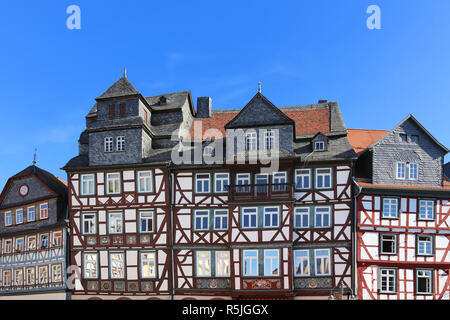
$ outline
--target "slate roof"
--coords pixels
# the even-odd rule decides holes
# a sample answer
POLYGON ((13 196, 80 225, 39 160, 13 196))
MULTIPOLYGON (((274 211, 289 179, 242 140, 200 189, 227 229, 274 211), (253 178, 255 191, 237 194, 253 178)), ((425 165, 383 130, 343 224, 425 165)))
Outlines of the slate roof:
POLYGON ((154 111, 168 110, 172 109, 181 108, 182 106, 190 95, 190 91, 182 91, 180 92, 170 93, 147 97, 145 99, 152 109, 154 111), (165 104, 160 104, 161 97, 165 97, 167 100, 165 104))
POLYGON ((390 131, 386 130, 378 130, 356 129, 348 129, 348 139, 353 148, 355 152, 359 155, 371 145, 380 139, 384 136, 390 131))
POLYGON ((443 169, 444 171, 444 176, 448 179, 446 180, 450 180, 450 162, 449 162, 445 164, 443 168, 445 169, 443 169))
POLYGON ((139 93, 136 89, 128 80, 124 75, 107 90, 100 96, 95 99, 98 100, 112 98, 126 96, 139 94, 139 93))

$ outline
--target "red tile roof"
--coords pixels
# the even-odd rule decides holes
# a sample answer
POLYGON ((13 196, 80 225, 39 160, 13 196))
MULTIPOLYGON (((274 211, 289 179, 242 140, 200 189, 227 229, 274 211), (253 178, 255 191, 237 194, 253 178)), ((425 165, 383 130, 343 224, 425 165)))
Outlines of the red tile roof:
MULTIPOLYGON (((306 109, 302 110, 300 109, 296 110, 292 107, 284 108, 279 108, 283 113, 295 121, 296 136, 309 135, 313 135, 319 132, 324 133, 330 133, 330 112, 329 108, 306 109)), ((195 119, 190 134, 194 140, 205 139, 209 137, 213 137, 215 135, 205 132, 209 129, 218 129, 225 138, 226 136, 226 131, 224 126, 235 117, 240 112, 235 110, 231 111, 222 110, 220 111, 214 111, 211 119, 195 119), (194 126, 200 126, 200 122, 202 126, 202 130, 194 130, 194 126)))
POLYGON ((390 131, 384 130, 377 130, 355 129, 348 129, 348 139, 355 152, 359 155, 362 152, 368 147, 386 135, 390 131))

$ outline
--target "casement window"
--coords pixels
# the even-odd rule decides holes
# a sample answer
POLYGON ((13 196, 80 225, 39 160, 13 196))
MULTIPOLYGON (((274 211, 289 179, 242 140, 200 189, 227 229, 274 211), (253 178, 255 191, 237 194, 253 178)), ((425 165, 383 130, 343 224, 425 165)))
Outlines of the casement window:
POLYGON ((215 254, 215 276, 218 277, 229 277, 230 275, 230 252, 228 251, 216 251, 215 254))
POLYGON ((226 210, 214 210, 214 229, 217 230, 227 230, 228 228, 228 211, 226 210))
POLYGON ((6 239, 8 240, 4 240, 4 254, 8 254, 12 253, 12 240, 10 239, 6 239))
POLYGON ((270 150, 274 148, 274 142, 275 134, 274 130, 265 130, 264 133, 264 149, 266 150, 270 150))
POLYGON ((294 228, 299 229, 305 228, 309 228, 310 211, 310 207, 295 207, 294 214, 294 228))
POLYGON ((148 113, 145 109, 144 111, 143 118, 144 118, 144 122, 147 123, 148 121, 148 113))
POLYGON ((309 258, 309 250, 295 250, 294 253, 294 275, 297 276, 309 276, 310 274, 310 270, 309 263, 310 265, 309 258))
POLYGON ((125 138, 124 136, 120 136, 116 138, 116 151, 120 152, 125 151, 125 138))
POLYGON ((380 254, 386 254, 393 255, 397 254, 397 235, 393 234, 384 234, 380 235, 380 254))
POLYGON ((195 179, 196 193, 210 193, 210 174, 208 173, 204 174, 196 174, 195 179))
POLYGON ((105 153, 109 153, 113 152, 113 137, 105 137, 104 140, 104 151, 105 153))
POLYGON ((62 266, 61 264, 51 265, 51 282, 54 283, 61 283, 62 281, 62 266))
POLYGON ((141 193, 146 193, 153 192, 153 176, 152 171, 140 171, 137 173, 138 179, 138 192, 141 193))
POLYGON ((420 200, 419 203, 419 219, 422 220, 434 220, 435 218, 435 208, 434 201, 432 200, 420 200))
POLYGON ((12 285, 11 272, 10 270, 7 270, 3 271, 3 286, 6 287, 10 287, 12 285))
POLYGON ((324 168, 322 169, 316 169, 316 189, 328 189, 332 187, 332 169, 330 168, 324 168))
POLYGON ((300 190, 309 189, 311 188, 311 169, 299 169, 295 170, 295 186, 296 190, 300 190))
POLYGON ((382 218, 398 218, 398 199, 396 198, 383 198, 382 218))
POLYGON ((87 195, 94 195, 95 193, 95 178, 94 174, 84 174, 86 175, 81 175, 80 180, 81 180, 80 185, 81 186, 80 195, 84 196, 87 195))
POLYGON ((257 133, 255 132, 247 132, 245 135, 245 150, 248 151, 257 150, 257 133))
POLYGON ((257 222, 258 218, 258 209, 256 208, 242 208, 242 228, 255 228, 258 226, 257 222))
POLYGON ((120 173, 107 173, 106 177, 107 189, 107 194, 120 194, 121 190, 120 183, 121 185, 121 178, 120 173))
POLYGON ((420 269, 416 270, 416 294, 432 294, 433 292, 433 271, 431 270, 423 269, 420 269))
POLYGON ((5 226, 11 226, 12 224, 12 212, 10 211, 6 212, 5 213, 5 226))
POLYGON ((63 234, 62 236, 62 231, 54 231, 52 235, 52 246, 55 247, 61 247, 62 245, 62 240, 63 234))
POLYGON ((140 255, 141 259, 140 260, 141 278, 145 279, 156 278, 156 269, 157 265, 156 260, 156 252, 141 252, 140 255))
POLYGON ((412 135, 410 136, 410 140, 413 144, 414 143, 418 144, 419 142, 419 136, 417 135, 412 135))
POLYGON ((287 173, 285 172, 277 172, 272 174, 272 181, 273 187, 272 185, 272 190, 276 192, 282 192, 287 191, 287 185, 286 187, 287 179, 287 173))
POLYGON ((396 282, 397 284, 397 271, 396 269, 388 268, 380 268, 380 278, 379 289, 380 293, 382 293, 391 294, 396 293, 397 289, 396 282))
POLYGON ((279 227, 279 223, 280 217, 279 219, 280 213, 280 208, 278 207, 264 207, 264 227, 266 228, 270 228, 279 227))
POLYGON ((29 236, 27 239, 27 250, 29 251, 36 250, 36 236, 29 236))
POLYGON ((229 184, 229 174, 227 173, 216 173, 214 177, 215 183, 215 192, 218 193, 224 193, 228 192, 227 186, 228 188, 229 184))
POLYGON ((39 217, 41 220, 44 219, 48 219, 48 203, 42 203, 44 204, 40 204, 39 209, 40 207, 39 217))
POLYGON ((316 151, 324 151, 326 150, 325 146, 325 142, 323 141, 315 141, 313 145, 313 150, 316 151))
POLYGON ((419 165, 415 163, 403 162, 397 162, 396 175, 396 179, 403 180, 407 179, 410 180, 418 180, 419 170, 419 165))
POLYGON ((256 183, 255 189, 256 193, 258 193, 260 197, 261 195, 262 194, 267 194, 268 192, 269 179, 269 175, 267 174, 256 174, 255 177, 255 185, 256 183))
POLYGON ((38 283, 41 284, 47 284, 48 282, 48 267, 47 265, 45 266, 39 266, 38 269, 38 283))
POLYGON ((199 277, 210 277, 211 275, 211 252, 209 251, 196 251, 196 276, 199 277))
POLYGON ((23 284, 23 269, 15 269, 14 272, 14 285, 17 286, 22 286, 23 284))
POLYGON ((406 179, 406 163, 401 162, 397 162, 396 179, 406 179))
POLYGON ((197 231, 204 230, 209 230, 209 211, 207 210, 195 210, 194 214, 195 230, 199 230, 197 231))
POLYGON ((119 234, 123 233, 123 216, 122 212, 109 212, 108 215, 108 219, 109 233, 112 234, 119 234))
POLYGON ((407 134, 399 134, 400 142, 407 142, 407 134))
POLYGON ((327 206, 318 206, 314 208, 315 222, 315 228, 327 228, 331 226, 331 207, 327 206))
POLYGON ((18 252, 23 252, 25 248, 24 243, 24 239, 23 237, 21 238, 16 238, 15 251, 18 252))
POLYGON ((250 192, 250 189, 249 185, 251 184, 251 178, 249 173, 241 173, 236 175, 236 185, 238 186, 236 189, 237 192, 250 192))
POLYGON ((315 272, 317 276, 330 275, 330 250, 328 249, 318 249, 314 251, 315 255, 315 272))
POLYGON ((98 278, 98 253, 83 253, 83 277, 86 279, 94 279, 98 278))
POLYGON ((264 250, 264 276, 277 276, 280 274, 279 269, 279 250, 264 250))
POLYGON ((27 269, 26 267, 25 284, 26 285, 34 285, 35 283, 35 267, 28 267, 27 269))
POLYGON ((126 115, 126 105, 125 103, 121 103, 119 106, 119 108, 120 116, 122 117, 126 115))
POLYGON ((47 249, 49 246, 49 234, 41 234, 40 237, 40 248, 43 249, 47 249))
POLYGON ((82 234, 85 235, 89 235, 96 234, 97 232, 97 226, 96 215, 93 213, 82 213, 82 234))
POLYGON ((115 117, 115 106, 116 105, 112 104, 110 105, 109 106, 109 116, 111 117, 115 117))
POLYGON ((111 279, 121 279, 125 278, 125 254, 123 253, 110 253, 110 271, 111 279))
POLYGON ((36 220, 35 207, 33 206, 27 208, 27 220, 28 222, 32 222, 36 220))
POLYGON ((154 211, 142 211, 139 213, 140 217, 140 233, 150 233, 154 232, 154 211))
POLYGON ((417 255, 423 255, 432 256, 434 253, 434 239, 432 236, 418 235, 417 236, 417 255))
POLYGON ((243 267, 243 276, 258 276, 258 251, 256 250, 244 250, 243 253, 244 266, 243 267))
POLYGON ((408 163, 407 166, 409 174, 409 180, 418 180, 418 164, 414 163, 408 163))
POLYGON ((24 220, 23 219, 23 209, 18 209, 15 211, 16 215, 15 213, 16 220, 16 224, 23 224, 24 220))

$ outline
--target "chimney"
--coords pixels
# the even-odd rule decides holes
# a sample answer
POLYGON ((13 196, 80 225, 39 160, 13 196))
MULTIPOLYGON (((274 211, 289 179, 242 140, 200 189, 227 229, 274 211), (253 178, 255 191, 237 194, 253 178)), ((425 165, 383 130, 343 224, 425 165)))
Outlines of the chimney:
POLYGON ((211 118, 212 116, 212 109, 211 111, 212 105, 212 101, 210 97, 198 97, 197 102, 197 113, 196 117, 199 118, 211 118))
POLYGON ((327 103, 329 101, 325 99, 321 99, 318 101, 318 105, 319 104, 327 103))

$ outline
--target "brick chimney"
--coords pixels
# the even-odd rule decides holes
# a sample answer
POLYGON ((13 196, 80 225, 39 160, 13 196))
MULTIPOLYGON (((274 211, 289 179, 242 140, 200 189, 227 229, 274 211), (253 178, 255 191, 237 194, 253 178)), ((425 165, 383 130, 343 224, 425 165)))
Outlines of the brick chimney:
POLYGON ((198 97, 197 102, 197 113, 196 117, 199 118, 211 118, 212 116, 212 101, 210 97, 198 97))

